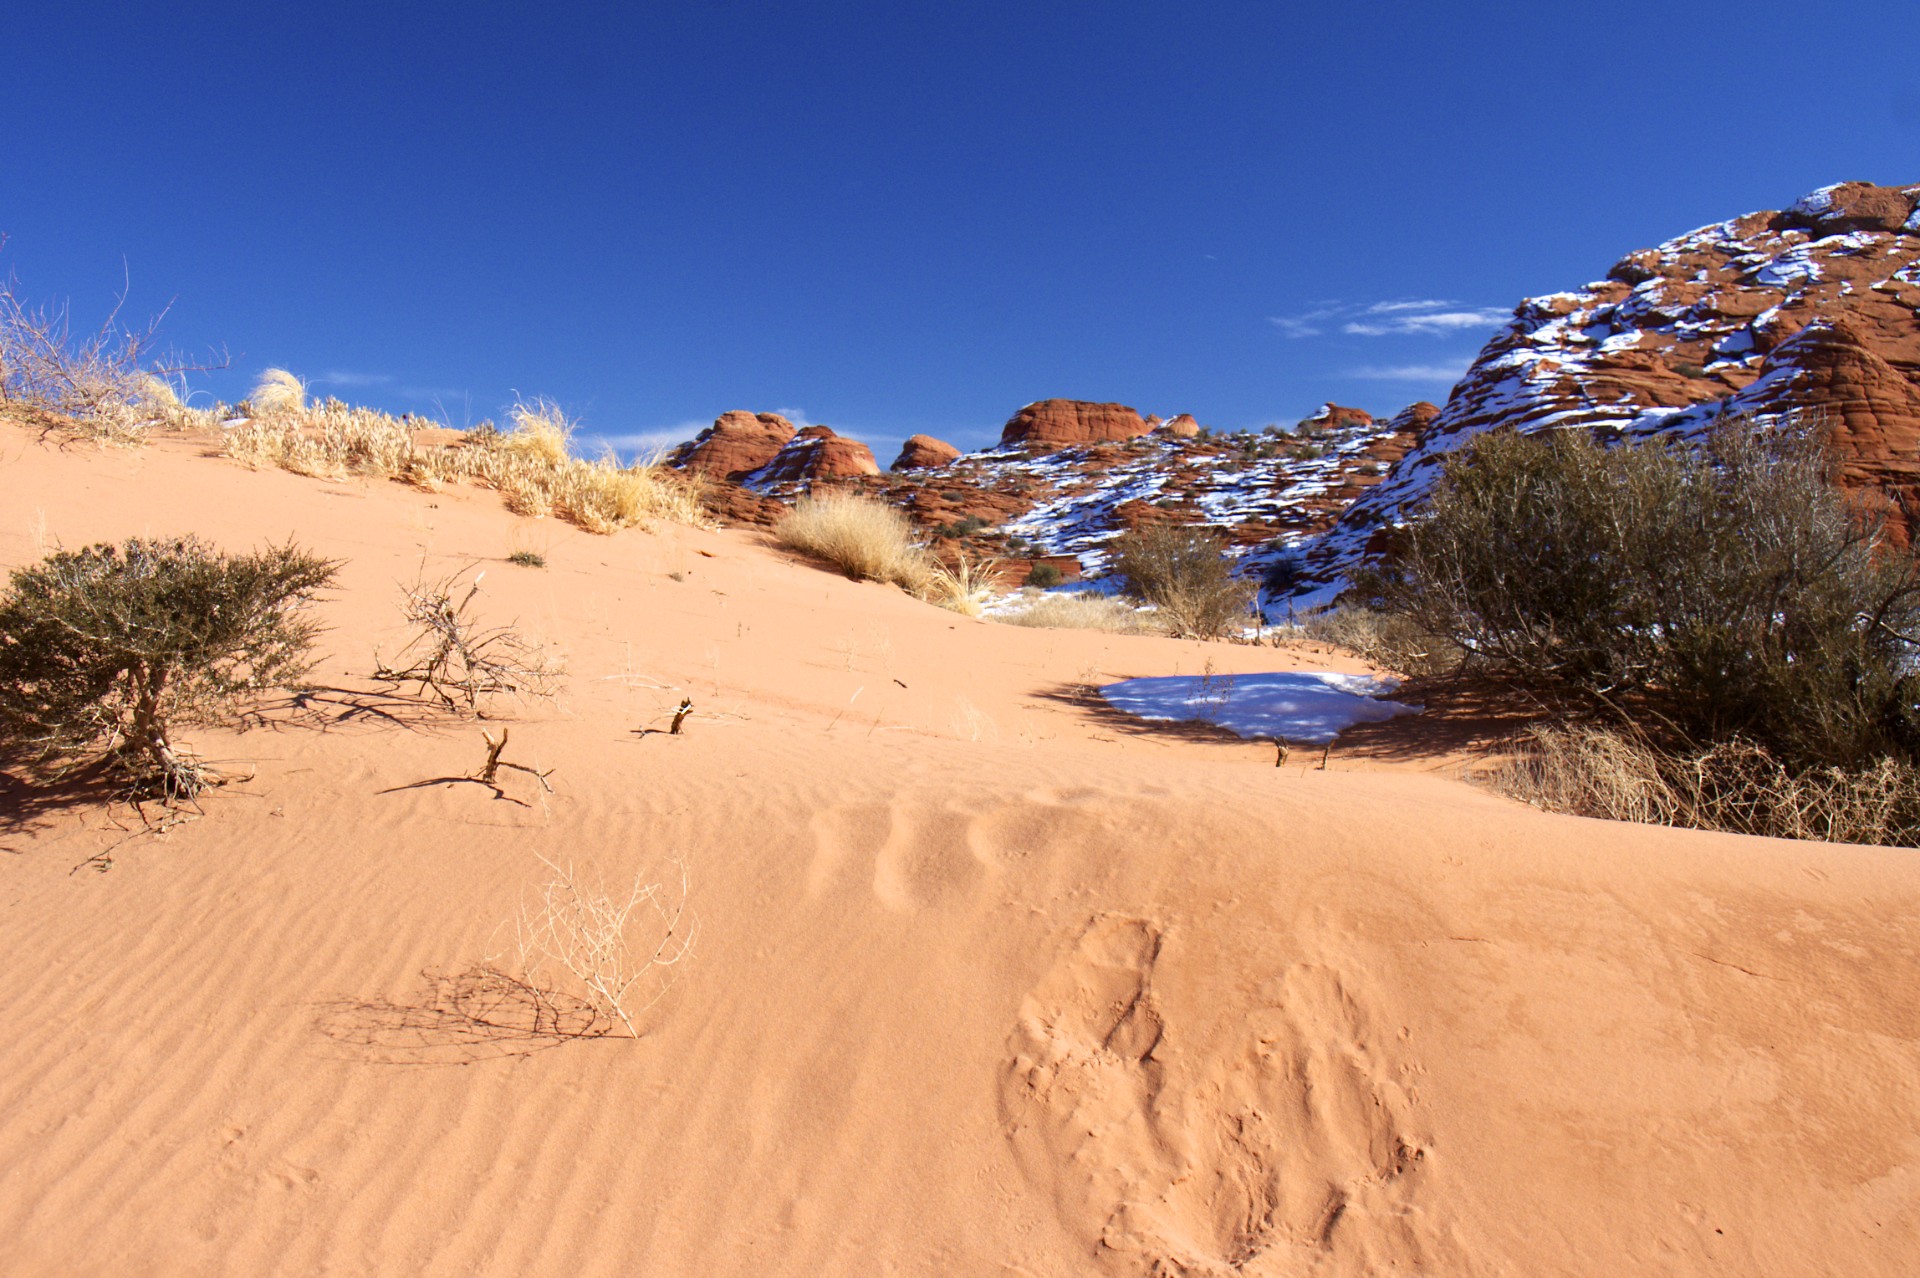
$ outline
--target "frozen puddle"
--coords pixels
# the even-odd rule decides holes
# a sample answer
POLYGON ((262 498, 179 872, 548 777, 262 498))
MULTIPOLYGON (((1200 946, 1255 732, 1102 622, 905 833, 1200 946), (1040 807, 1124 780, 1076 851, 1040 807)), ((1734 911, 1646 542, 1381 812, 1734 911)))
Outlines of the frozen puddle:
POLYGON ((1247 738, 1275 738, 1294 743, 1324 744, 1355 723, 1381 721, 1421 708, 1382 698, 1397 685, 1395 680, 1324 672, 1293 672, 1258 674, 1146 677, 1121 681, 1102 688, 1102 696, 1118 710, 1148 720, 1211 723, 1247 738))

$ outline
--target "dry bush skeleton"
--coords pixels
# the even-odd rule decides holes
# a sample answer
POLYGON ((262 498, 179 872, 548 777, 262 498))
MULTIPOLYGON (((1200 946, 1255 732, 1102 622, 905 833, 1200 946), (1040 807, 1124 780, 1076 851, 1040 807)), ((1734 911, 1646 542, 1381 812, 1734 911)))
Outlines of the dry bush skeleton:
POLYGON ((403 613, 416 632, 399 655, 415 657, 410 665, 379 663, 373 677, 394 683, 415 682, 422 693, 430 693, 451 710, 479 714, 480 698, 495 694, 553 696, 561 670, 554 658, 541 646, 523 637, 513 625, 485 626, 474 616, 472 607, 485 574, 478 574, 459 598, 459 571, 436 581, 422 579, 404 590, 403 613))

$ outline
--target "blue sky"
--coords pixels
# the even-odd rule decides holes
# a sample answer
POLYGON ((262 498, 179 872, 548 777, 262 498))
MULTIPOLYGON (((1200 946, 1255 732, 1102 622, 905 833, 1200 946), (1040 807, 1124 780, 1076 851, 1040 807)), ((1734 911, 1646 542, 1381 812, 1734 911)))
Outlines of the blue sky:
POLYGON ((5 24, 10 69, 0 81, 0 259, 28 298, 70 301, 77 322, 98 322, 129 273, 128 315, 141 319, 173 301, 162 336, 188 353, 225 345, 234 368, 196 383, 231 400, 268 364, 293 368, 322 393, 464 423, 499 415, 516 395, 552 397, 594 433, 627 443, 684 437, 726 409, 776 410, 872 441, 882 463, 914 431, 978 448, 1020 404, 1050 395, 1118 401, 1231 429, 1298 420, 1328 398, 1385 412, 1444 391, 1518 298, 1586 282, 1626 251, 1844 179, 1920 182, 1920 62, 1897 52, 1916 18, 1913 0, 1860 0, 1835 13, 1802 4, 1390 5, 1032 3, 713 3, 625 5, 18 5, 5 24))

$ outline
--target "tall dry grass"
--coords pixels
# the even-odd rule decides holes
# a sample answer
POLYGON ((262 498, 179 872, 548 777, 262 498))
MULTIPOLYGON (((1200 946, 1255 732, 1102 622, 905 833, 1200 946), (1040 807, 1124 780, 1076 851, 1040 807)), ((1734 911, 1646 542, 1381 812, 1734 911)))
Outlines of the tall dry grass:
POLYGON ((930 555, 926 576, 918 594, 929 602, 968 617, 979 617, 985 612, 985 608, 1002 590, 1003 561, 996 557, 970 554, 961 549, 950 561, 930 555))
POLYGON ((1636 735, 1598 726, 1534 728, 1516 757, 1487 776, 1495 789, 1544 809, 1610 819, 1774 837, 1895 846, 1920 846, 1920 768, 1889 757, 1851 768, 1828 766, 1791 770, 1757 744, 1736 740, 1687 754, 1665 752, 1636 735))
POLYGON ((649 464, 622 466, 611 456, 588 462, 565 451, 572 426, 550 406, 521 406, 509 432, 482 427, 447 445, 420 443, 413 425, 376 411, 327 400, 299 410, 286 409, 261 415, 224 433, 225 454, 254 467, 270 465, 318 478, 390 477, 431 489, 442 483, 470 483, 498 490, 510 509, 529 516, 555 515, 589 532, 604 534, 657 521, 695 525, 708 522, 700 501, 701 476, 649 464))
POLYGON ((932 557, 914 541, 910 522, 904 512, 883 502, 856 494, 828 491, 804 497, 773 529, 779 543, 829 562, 857 580, 871 580, 898 585, 918 595, 927 588, 932 570, 932 557))
POLYGON ((265 370, 248 397, 249 403, 256 414, 267 415, 302 412, 306 407, 306 384, 293 373, 283 368, 274 367, 265 370))
POLYGON ((1014 611, 996 614, 994 620, 1005 624, 1041 628, 1075 629, 1127 634, 1168 634, 1168 627, 1160 615, 1133 606, 1123 599, 1112 596, 1085 592, 1028 592, 1021 607, 1014 611))
POLYGON ((773 530, 779 543, 831 563, 856 580, 871 580, 898 586, 925 601, 972 618, 982 616, 988 603, 1002 590, 1002 562, 995 557, 960 554, 944 559, 914 539, 912 526, 904 511, 866 495, 829 490, 803 497, 773 530))
POLYGON ((564 465, 570 458, 570 442, 575 430, 575 423, 566 417, 557 405, 545 399, 518 402, 510 412, 511 429, 500 436, 498 446, 510 454, 534 462, 556 467, 564 465))
POLYGON ((1276 640, 1306 640, 1333 645, 1377 666, 1411 676, 1437 675, 1458 667, 1462 655, 1458 647, 1445 637, 1424 633, 1406 616, 1345 604, 1306 615, 1289 627, 1275 629, 1276 640))

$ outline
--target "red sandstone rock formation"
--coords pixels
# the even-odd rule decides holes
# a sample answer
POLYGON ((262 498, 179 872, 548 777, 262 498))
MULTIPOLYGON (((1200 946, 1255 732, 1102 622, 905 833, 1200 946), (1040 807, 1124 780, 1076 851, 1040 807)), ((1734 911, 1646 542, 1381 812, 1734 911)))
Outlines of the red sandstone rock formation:
POLYGON ((794 424, 778 414, 768 413, 756 414, 737 410, 724 413, 693 440, 683 444, 668 454, 667 464, 678 468, 699 470, 715 478, 736 482, 774 460, 795 433, 794 424))
POLYGON ((1175 416, 1157 428, 1162 434, 1177 438, 1193 438, 1199 434, 1200 426, 1190 414, 1183 413, 1175 416))
POLYGON ((1001 445, 1023 444, 1054 449, 1080 444, 1131 439, 1147 433, 1150 427, 1137 411, 1125 405, 1061 399, 1049 399, 1026 405, 1003 426, 1001 445))
POLYGON ((1303 427, 1339 429, 1370 426, 1374 420, 1373 415, 1363 409, 1341 406, 1328 401, 1316 413, 1299 423, 1303 427))
POLYGON ((1816 412, 1833 424, 1845 483, 1898 496, 1920 493, 1920 186, 1884 187, 1850 181, 1814 192, 1785 211, 1751 213, 1624 256, 1599 280, 1573 290, 1522 301, 1508 327, 1488 343, 1440 411, 1426 420, 1417 446, 1350 509, 1312 558, 1324 576, 1340 571, 1422 502, 1445 456, 1475 434, 1498 426, 1530 431, 1588 426, 1635 436, 1696 433, 1721 416, 1816 412))
POLYGON ((957 448, 946 442, 924 434, 916 434, 907 439, 900 453, 890 468, 895 472, 925 469, 936 469, 948 465, 961 455, 957 448))
POLYGON ((1808 410, 1826 425, 1841 461, 1841 483, 1852 489, 1877 490, 1895 500, 1920 498, 1920 382, 1878 354, 1843 318, 1810 323, 1768 356, 1768 363, 1782 384, 1767 406, 1770 411, 1808 410))
POLYGON ((838 435, 827 426, 809 426, 797 432, 771 460, 748 477, 757 486, 798 483, 854 476, 876 475, 881 472, 867 444, 838 435))

